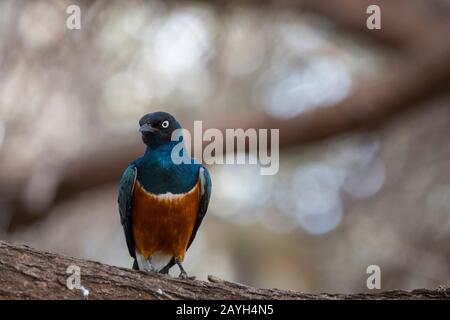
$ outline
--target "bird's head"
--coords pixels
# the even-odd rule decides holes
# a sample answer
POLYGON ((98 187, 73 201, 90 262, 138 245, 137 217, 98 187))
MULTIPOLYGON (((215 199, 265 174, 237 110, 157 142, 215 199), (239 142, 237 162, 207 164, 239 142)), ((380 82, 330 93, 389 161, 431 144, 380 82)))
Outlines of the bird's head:
POLYGON ((155 112, 144 115, 139 122, 140 127, 139 131, 141 132, 143 141, 146 145, 153 149, 154 149, 160 146, 171 142, 172 134, 176 129, 181 129, 181 126, 178 122, 173 116, 168 113, 164 112, 155 112))

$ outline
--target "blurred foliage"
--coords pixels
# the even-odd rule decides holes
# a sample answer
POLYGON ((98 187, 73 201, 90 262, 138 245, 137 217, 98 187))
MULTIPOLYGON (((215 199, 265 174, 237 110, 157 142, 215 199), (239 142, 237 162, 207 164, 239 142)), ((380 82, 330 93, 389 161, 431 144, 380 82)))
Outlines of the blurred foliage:
MULTIPOLYGON (((29 177, 21 193, 30 207, 44 206, 51 200, 62 162, 90 147, 94 140, 112 145, 116 136, 136 133, 137 121, 142 114, 161 109, 180 117, 193 114, 199 120, 240 111, 261 110, 277 118, 290 118, 317 108, 327 108, 342 100, 368 78, 379 76, 398 61, 391 49, 343 29, 319 14, 234 4, 223 10, 204 2, 116 1, 80 2, 82 13, 82 29, 72 31, 65 29, 66 9, 71 1, 0 1, 0 162, 1 172, 0 233, 2 238, 49 250, 128 267, 130 263, 116 208, 116 187, 107 185, 91 190, 52 208, 49 216, 31 225, 9 232, 10 211, 6 200, 11 180, 29 177)), ((383 277, 382 289, 432 287, 449 281, 450 199, 449 145, 444 138, 449 136, 449 99, 444 97, 431 102, 424 108, 399 116, 379 130, 340 136, 311 145, 283 150, 279 175, 261 177, 256 166, 215 166, 212 170, 214 186, 211 208, 187 259, 187 268, 202 279, 209 274, 262 287, 277 287, 307 291, 365 291, 366 267, 371 264, 380 265, 383 277)))

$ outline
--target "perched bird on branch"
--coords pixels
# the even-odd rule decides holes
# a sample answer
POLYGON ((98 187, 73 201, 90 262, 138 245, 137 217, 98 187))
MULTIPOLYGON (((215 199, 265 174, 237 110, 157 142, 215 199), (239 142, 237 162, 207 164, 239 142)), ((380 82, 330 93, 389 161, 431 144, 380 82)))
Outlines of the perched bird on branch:
POLYGON ((131 162, 124 172, 120 182, 118 200, 120 217, 130 255, 134 258, 133 269, 168 273, 170 268, 177 264, 180 270, 180 278, 187 278, 187 274, 182 265, 187 250, 193 242, 199 227, 207 211, 211 192, 211 179, 207 169, 189 156, 184 146, 183 137, 181 133, 181 126, 173 116, 164 112, 148 113, 140 119, 139 123, 143 141, 147 148, 143 156, 131 162), (181 156, 186 160, 181 163, 174 161, 174 155, 181 156), (172 136, 179 137, 174 140, 172 136))

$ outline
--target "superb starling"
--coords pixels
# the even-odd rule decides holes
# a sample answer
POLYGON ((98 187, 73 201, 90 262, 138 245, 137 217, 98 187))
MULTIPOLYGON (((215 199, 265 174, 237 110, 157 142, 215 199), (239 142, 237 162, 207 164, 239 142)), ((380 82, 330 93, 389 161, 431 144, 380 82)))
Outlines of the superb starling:
POLYGON ((143 141, 146 146, 146 150, 143 156, 131 162, 123 174, 120 183, 118 200, 121 223, 123 227, 129 252, 134 259, 133 268, 145 271, 154 271, 167 274, 172 266, 177 264, 181 272, 179 277, 186 278, 187 274, 182 265, 187 250, 193 241, 207 210, 211 193, 211 180, 208 170, 194 159, 189 156, 185 148, 182 134, 178 134, 178 139, 174 139, 172 134, 177 129, 181 129, 179 122, 170 114, 163 112, 148 113, 140 119, 139 123, 143 141), (184 162, 174 161, 172 151, 181 143, 181 153, 185 153, 184 162))

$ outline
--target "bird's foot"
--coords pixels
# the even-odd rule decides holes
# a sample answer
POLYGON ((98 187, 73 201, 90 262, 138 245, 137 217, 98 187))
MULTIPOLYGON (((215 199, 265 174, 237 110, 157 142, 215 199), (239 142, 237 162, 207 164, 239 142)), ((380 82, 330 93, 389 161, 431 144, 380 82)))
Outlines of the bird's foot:
POLYGON ((197 278, 194 276, 188 276, 188 275, 185 271, 181 271, 183 272, 180 272, 179 277, 180 279, 187 280, 194 280, 197 278))
POLYGON ((184 269, 181 263, 179 258, 175 258, 175 262, 178 266, 180 270, 180 273, 179 278, 181 279, 194 280, 195 278, 195 276, 188 276, 187 272, 184 269))

